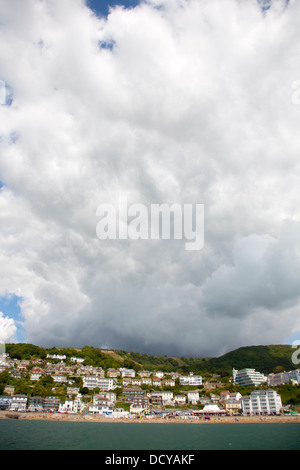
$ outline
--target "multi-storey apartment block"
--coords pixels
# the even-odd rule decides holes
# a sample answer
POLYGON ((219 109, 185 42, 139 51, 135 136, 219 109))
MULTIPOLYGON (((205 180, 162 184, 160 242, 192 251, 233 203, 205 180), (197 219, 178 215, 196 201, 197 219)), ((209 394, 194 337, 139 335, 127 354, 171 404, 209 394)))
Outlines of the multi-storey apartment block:
POLYGON ((87 376, 83 378, 83 387, 85 387, 91 390, 95 388, 99 388, 100 390, 107 391, 112 390, 116 388, 116 383, 114 379, 110 378, 101 377, 94 375, 90 376, 87 376))
POLYGON ((242 386, 256 386, 261 384, 262 383, 267 381, 267 377, 262 374, 259 372, 255 371, 255 369, 245 368, 247 369, 237 370, 233 369, 232 378, 233 376, 233 383, 242 386))
POLYGON ((245 396, 241 398, 242 408, 244 414, 252 415, 259 414, 257 415, 266 414, 279 414, 281 410, 282 406, 281 397, 276 391, 272 389, 266 390, 254 390, 249 396, 245 396))
POLYGON ((44 403, 44 401, 42 397, 34 397, 34 396, 29 398, 28 409, 30 411, 43 411, 44 403))
POLYGON ((44 401, 43 407, 44 411, 49 412, 57 412, 61 403, 59 398, 55 396, 49 396, 45 398, 44 401))

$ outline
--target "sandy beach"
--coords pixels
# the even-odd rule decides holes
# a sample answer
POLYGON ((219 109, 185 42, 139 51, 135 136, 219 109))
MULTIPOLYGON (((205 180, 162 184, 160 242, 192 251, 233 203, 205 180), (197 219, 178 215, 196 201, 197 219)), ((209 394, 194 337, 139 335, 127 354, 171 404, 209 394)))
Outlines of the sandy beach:
POLYGON ((17 414, 19 420, 32 420, 55 421, 83 422, 120 423, 186 423, 203 423, 207 424, 216 423, 294 423, 300 423, 300 415, 261 416, 211 416, 209 421, 207 421, 203 418, 194 417, 159 418, 161 417, 137 418, 113 418, 96 415, 68 414, 66 413, 44 413, 40 412, 30 413, 26 412, 20 413, 16 413, 5 411, 0 411, 0 419, 9 419, 17 414))

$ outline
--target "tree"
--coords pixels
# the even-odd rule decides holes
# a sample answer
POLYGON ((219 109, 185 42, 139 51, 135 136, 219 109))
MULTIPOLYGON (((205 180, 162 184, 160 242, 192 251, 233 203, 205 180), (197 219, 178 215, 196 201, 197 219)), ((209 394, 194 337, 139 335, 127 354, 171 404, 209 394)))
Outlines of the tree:
POLYGON ((46 397, 48 394, 48 389, 44 387, 39 383, 36 383, 33 388, 32 390, 32 394, 33 396, 46 397))
POLYGON ((43 386, 49 386, 54 384, 54 380, 53 380, 52 376, 48 375, 44 375, 46 376, 41 377, 39 381, 39 383, 43 386))
POLYGON ((18 381, 15 387, 15 394, 18 394, 27 395, 30 393, 31 389, 27 382, 24 380, 22 379, 18 381))
POLYGON ((0 384, 4 384, 5 385, 9 384, 11 377, 10 379, 10 375, 8 371, 2 371, 4 372, 0 373, 0 384))
POLYGON ((122 394, 122 389, 121 387, 117 387, 114 389, 114 393, 116 393, 117 398, 121 396, 122 394))

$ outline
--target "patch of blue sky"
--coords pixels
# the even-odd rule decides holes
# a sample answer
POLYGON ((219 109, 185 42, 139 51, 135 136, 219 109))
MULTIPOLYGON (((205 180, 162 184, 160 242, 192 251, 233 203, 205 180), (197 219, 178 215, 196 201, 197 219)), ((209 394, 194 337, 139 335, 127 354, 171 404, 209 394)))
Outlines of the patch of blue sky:
POLYGON ((16 339, 17 342, 23 342, 25 338, 24 333, 23 324, 23 320, 21 312, 21 306, 22 298, 17 296, 13 294, 9 294, 0 298, 0 312, 2 312, 4 316, 13 319, 17 328, 16 339))
MULTIPOLYGON (((111 7, 119 6, 123 6, 126 8, 134 8, 143 1, 141 0, 111 0, 107 1, 99 0, 86 0, 87 6, 98 16, 102 16, 106 17, 108 14, 111 7)), ((263 11, 265 12, 271 8, 273 0, 257 0, 263 11)), ((286 0, 286 4, 287 6, 290 0, 286 0)))
MULTIPOLYGON (((272 6, 274 0, 257 0, 263 11, 265 11, 269 10, 272 6)), ((289 1, 290 0, 285 0, 286 6, 288 5, 289 1)))
POLYGON ((140 2, 140 0, 112 0, 108 1, 98 0, 86 0, 87 6, 98 16, 102 16, 106 17, 109 13, 110 8, 112 7, 119 6, 123 6, 126 8, 133 8, 137 6, 140 2))
POLYGON ((19 138, 19 134, 15 131, 14 131, 10 133, 10 143, 12 144, 16 144, 19 138))
POLYGON ((115 45, 115 41, 100 41, 99 44, 100 49, 104 49, 112 51, 115 45))
POLYGON ((11 87, 3 80, 0 77, 0 106, 11 106, 11 105, 13 101, 13 91, 11 87))
POLYGON ((298 331, 285 339, 284 343, 287 344, 300 344, 300 331, 298 331))

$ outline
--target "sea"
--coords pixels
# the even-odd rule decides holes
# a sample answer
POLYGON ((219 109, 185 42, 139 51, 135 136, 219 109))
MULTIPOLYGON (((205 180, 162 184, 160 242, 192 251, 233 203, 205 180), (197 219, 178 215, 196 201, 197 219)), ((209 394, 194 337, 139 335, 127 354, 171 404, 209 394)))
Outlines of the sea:
POLYGON ((0 422, 0 450, 75 450, 130 451, 146 450, 165 451, 238 450, 300 450, 300 423, 187 423, 100 423, 39 421, 3 419, 0 422))

